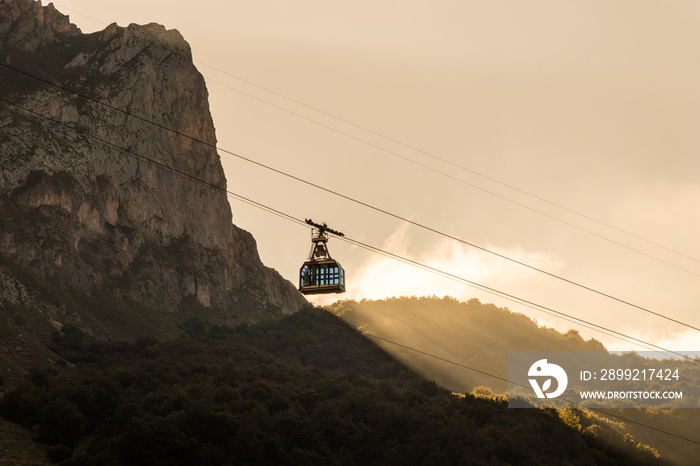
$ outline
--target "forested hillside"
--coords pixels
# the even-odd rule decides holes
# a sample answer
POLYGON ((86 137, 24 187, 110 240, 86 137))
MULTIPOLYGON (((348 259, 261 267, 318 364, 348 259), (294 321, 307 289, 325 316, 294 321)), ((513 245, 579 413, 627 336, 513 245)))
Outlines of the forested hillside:
MULTIPOLYGON (((505 393, 508 384, 503 380, 508 378, 507 364, 509 351, 606 351, 601 343, 593 339, 584 341, 575 329, 562 333, 550 328, 542 327, 526 316, 473 299, 465 303, 452 298, 403 297, 374 301, 341 301, 329 306, 329 310, 365 333, 380 346, 425 377, 455 392, 467 393, 479 386, 488 387, 496 393, 505 393)), ((605 409, 610 413, 636 422, 626 422, 622 428, 640 441, 653 446, 659 450, 663 458, 668 458, 679 464, 695 464, 700 454, 700 418, 696 409, 605 409)), ((683 377, 673 385, 665 385, 663 389, 679 389, 689 393, 688 387, 696 387, 700 381, 700 364, 686 364, 682 371, 683 377)))
POLYGON ((36 371, 21 385, 3 398, 0 409, 4 417, 33 431, 52 461, 65 465, 298 464, 662 464, 651 449, 636 444, 619 425, 572 411, 507 409, 505 400, 482 390, 476 395, 458 396, 414 374, 340 320, 321 310, 308 308, 279 322, 230 329, 193 320, 186 326, 188 335, 168 343, 142 338, 134 342, 99 342, 70 326, 54 336, 53 349, 64 358, 63 370, 36 371))
POLYGON ((378 344, 426 377, 455 392, 467 392, 478 386, 485 385, 500 393, 506 392, 507 362, 508 351, 605 351, 605 347, 595 339, 584 341, 575 329, 563 334, 553 329, 541 327, 528 317, 491 304, 483 304, 475 298, 465 303, 452 298, 402 297, 373 301, 340 301, 330 306, 329 310, 357 328, 372 335, 383 338, 496 375, 499 379, 446 362, 380 341, 378 344))

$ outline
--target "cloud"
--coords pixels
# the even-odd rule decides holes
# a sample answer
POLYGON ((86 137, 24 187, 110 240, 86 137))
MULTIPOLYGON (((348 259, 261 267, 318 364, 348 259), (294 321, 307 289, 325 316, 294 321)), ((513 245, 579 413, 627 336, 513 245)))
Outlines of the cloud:
MULTIPOLYGON (((490 254, 446 238, 431 243, 431 247, 427 249, 411 236, 409 226, 405 224, 396 229, 385 241, 381 249, 467 280, 505 291, 514 289, 516 284, 532 276, 533 271, 490 254)), ((483 301, 494 302, 498 296, 464 283, 379 254, 370 254, 357 271, 346 271, 347 281, 347 292, 344 297, 348 299, 379 299, 402 296, 451 296, 461 300, 467 300, 475 297, 483 301)), ((540 268, 556 269, 562 265, 556 259, 540 253, 492 248, 498 253, 540 268)), ((327 304, 336 300, 337 296, 314 297, 315 304, 327 304)))
MULTIPOLYGON (((666 348, 674 352, 683 354, 692 353, 697 353, 700 349, 700 333, 694 330, 690 330, 686 332, 679 332, 663 337, 659 337, 653 332, 630 332, 633 337, 652 342, 659 347, 666 348)), ((606 349, 613 351, 620 351, 629 350, 631 346, 636 346, 619 340, 612 340, 606 343, 606 349)), ((656 348, 648 348, 634 347, 638 351, 656 351, 656 348)), ((667 357, 673 357, 671 354, 667 357)))

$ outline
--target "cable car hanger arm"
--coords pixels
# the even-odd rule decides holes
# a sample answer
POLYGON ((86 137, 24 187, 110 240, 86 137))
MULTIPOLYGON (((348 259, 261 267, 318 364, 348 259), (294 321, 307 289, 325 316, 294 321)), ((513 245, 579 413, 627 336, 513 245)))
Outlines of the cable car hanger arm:
POLYGON ((326 223, 320 224, 313 222, 313 220, 309 219, 305 219, 305 222, 309 225, 314 227, 318 229, 321 234, 327 232, 335 235, 340 237, 344 237, 345 235, 341 232, 332 229, 328 227, 326 223))

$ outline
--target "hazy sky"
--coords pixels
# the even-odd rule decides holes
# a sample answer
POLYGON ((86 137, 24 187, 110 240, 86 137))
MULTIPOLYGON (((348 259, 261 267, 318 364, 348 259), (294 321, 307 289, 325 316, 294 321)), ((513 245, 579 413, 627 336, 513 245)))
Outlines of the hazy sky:
MULTIPOLYGON (((400 1, 386 2, 292 1, 149 1, 61 0, 55 5, 86 33, 101 29, 110 21, 120 24, 157 22, 179 30, 191 45, 196 65, 206 77, 219 146, 396 214, 690 324, 700 327, 700 130, 700 4, 694 1, 400 1)), ((323 221, 354 239, 415 259, 483 284, 675 350, 700 350, 700 334, 441 237, 221 153, 230 190, 296 217, 323 221)), ((354 247, 337 239, 328 244, 332 255, 346 268, 349 298, 379 298, 396 295, 449 294, 465 300, 474 297, 518 310, 560 330, 579 326, 354 247)), ((309 230, 232 199, 235 223, 255 234, 263 261, 294 282, 311 245, 309 230)), ((618 350, 632 346, 584 328, 580 332, 618 350)))

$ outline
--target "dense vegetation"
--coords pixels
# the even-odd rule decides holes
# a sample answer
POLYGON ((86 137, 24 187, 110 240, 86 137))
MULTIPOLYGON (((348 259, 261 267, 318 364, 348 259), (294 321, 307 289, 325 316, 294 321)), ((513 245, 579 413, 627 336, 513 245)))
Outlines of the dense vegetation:
POLYGON ((2 416, 33 430, 38 441, 44 443, 52 461, 66 465, 93 464, 116 465, 241 464, 659 464, 652 452, 639 448, 628 438, 626 442, 618 426, 572 411, 506 409, 505 401, 483 390, 460 398, 415 375, 332 315, 316 309, 308 309, 276 323, 230 329, 190 320, 185 327, 188 336, 167 343, 143 338, 132 342, 106 343, 93 340, 72 326, 55 335, 52 348, 70 363, 61 371, 35 371, 24 383, 6 395, 0 404, 2 416), (617 447, 613 448, 599 439, 611 436, 617 447))
POLYGON ((525 315, 512 312, 506 308, 499 308, 492 304, 483 304, 477 299, 461 302, 453 298, 419 297, 403 297, 372 301, 340 301, 329 307, 330 311, 364 332, 409 346, 498 376, 501 380, 405 349, 379 341, 380 345, 399 359, 425 376, 456 392, 467 392, 478 386, 487 386, 500 393, 507 391, 507 385, 503 380, 508 378, 507 357, 509 351, 605 351, 605 346, 593 339, 584 341, 575 329, 565 333, 542 327, 525 315))
MULTIPOLYGON (((575 329, 562 333, 550 328, 542 327, 526 316, 473 299, 465 303, 449 297, 402 297, 373 301, 340 301, 329 307, 331 311, 356 327, 369 334, 400 343, 503 378, 508 379, 507 363, 509 351, 605 351, 604 345, 593 339, 584 341, 575 329)), ((639 441, 655 446, 662 456, 680 464, 696 464, 700 453, 700 445, 677 437, 700 441, 700 412, 696 409, 605 409, 616 415, 658 429, 654 430, 635 423, 626 423, 624 428, 639 441)), ((468 392, 480 385, 489 387, 499 394, 506 391, 506 384, 501 380, 382 341, 377 339, 379 345, 424 376, 456 392, 468 392)), ((684 364, 680 381, 653 388, 667 390, 681 390, 686 395, 694 395, 700 385, 700 364, 684 364)), ((646 361, 645 365, 654 367, 654 361, 646 361)), ((688 399, 683 399, 684 406, 692 402, 688 399)))

